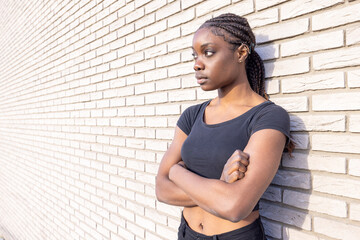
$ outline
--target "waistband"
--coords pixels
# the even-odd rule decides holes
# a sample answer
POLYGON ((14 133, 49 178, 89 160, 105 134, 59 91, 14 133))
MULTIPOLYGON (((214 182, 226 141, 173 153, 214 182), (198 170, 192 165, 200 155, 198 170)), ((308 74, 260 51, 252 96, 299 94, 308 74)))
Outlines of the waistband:
POLYGON ((246 237, 253 234, 255 235, 259 235, 257 234, 263 235, 261 239, 265 239, 265 236, 263 228, 260 217, 250 224, 240 228, 231 231, 216 235, 210 236, 199 233, 190 228, 183 215, 181 217, 181 223, 179 229, 179 234, 186 235, 188 240, 190 236, 191 239, 212 240, 221 240, 236 239, 240 239, 240 238, 234 238, 237 237, 241 237, 242 240, 243 239, 249 239, 246 237))

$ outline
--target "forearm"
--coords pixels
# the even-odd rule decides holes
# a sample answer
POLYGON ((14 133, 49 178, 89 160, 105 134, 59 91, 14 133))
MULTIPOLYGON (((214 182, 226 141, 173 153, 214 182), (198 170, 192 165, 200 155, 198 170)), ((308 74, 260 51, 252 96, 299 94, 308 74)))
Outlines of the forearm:
POLYGON ((157 177, 156 182, 156 193, 157 199, 161 202, 167 203, 168 204, 177 206, 192 207, 197 205, 194 202, 186 193, 167 177, 157 177))
POLYGON ((247 217, 242 215, 241 210, 233 212, 234 206, 238 201, 232 197, 233 188, 230 184, 220 180, 204 178, 187 170, 187 169, 175 165, 170 169, 169 176, 170 180, 172 181, 180 188, 186 193, 186 195, 192 199, 194 203, 206 211, 216 216, 232 221, 236 221, 240 217, 247 217))

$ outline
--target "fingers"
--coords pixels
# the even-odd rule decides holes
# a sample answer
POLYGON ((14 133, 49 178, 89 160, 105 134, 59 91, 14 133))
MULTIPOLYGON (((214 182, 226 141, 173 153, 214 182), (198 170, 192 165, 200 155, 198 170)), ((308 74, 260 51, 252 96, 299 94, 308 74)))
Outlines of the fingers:
POLYGON ((231 183, 232 183, 238 180, 243 178, 244 177, 244 173, 239 171, 236 171, 232 172, 229 176, 228 174, 228 178, 226 182, 231 183))

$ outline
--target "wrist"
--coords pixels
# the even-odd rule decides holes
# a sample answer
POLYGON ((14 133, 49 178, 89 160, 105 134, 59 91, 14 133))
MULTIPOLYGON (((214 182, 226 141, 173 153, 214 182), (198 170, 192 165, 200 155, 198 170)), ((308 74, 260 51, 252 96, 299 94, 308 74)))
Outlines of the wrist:
POLYGON ((177 172, 183 168, 185 168, 180 164, 175 164, 170 168, 169 173, 169 179, 173 181, 175 177, 177 172))

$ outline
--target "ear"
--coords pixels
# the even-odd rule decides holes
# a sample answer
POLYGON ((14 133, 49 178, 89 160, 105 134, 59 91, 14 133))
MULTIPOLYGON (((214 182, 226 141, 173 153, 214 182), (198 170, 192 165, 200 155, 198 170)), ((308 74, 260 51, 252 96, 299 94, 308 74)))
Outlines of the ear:
POLYGON ((249 47, 245 44, 241 44, 241 46, 240 46, 236 49, 237 59, 239 63, 245 62, 245 61, 249 54, 249 47))

